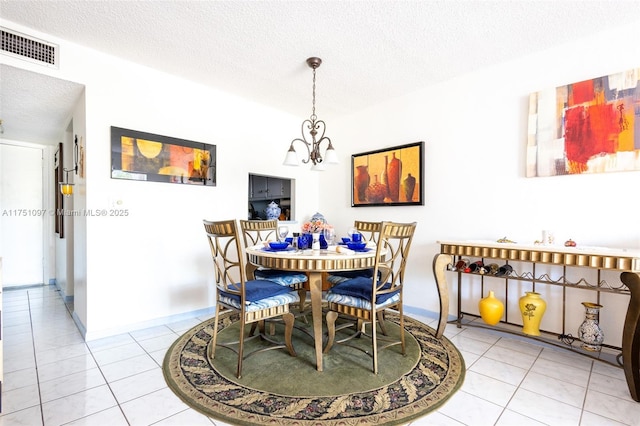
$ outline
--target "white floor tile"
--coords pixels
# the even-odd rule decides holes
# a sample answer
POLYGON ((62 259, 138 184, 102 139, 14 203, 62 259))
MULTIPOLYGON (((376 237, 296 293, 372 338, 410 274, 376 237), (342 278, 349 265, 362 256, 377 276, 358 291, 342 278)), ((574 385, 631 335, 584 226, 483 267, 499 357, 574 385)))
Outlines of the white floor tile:
POLYGON ((492 344, 482 340, 479 340, 475 338, 471 338, 462 334, 460 334, 451 338, 450 340, 460 351, 464 351, 469 352, 475 354, 481 355, 491 348, 492 344))
MULTIPOLYGON (((0 426, 43 426, 42 420, 41 407, 38 405, 36 406, 19 411, 7 414, 3 414, 0 418, 0 426)), ((3 413, 7 412, 4 406, 3 408, 3 413)))
POLYGON ((640 403, 625 400, 590 389, 588 390, 585 402, 585 411, 599 415, 606 418, 614 420, 623 424, 637 426, 640 422, 640 403))
POLYGON ((97 363, 101 366, 143 355, 147 352, 136 342, 132 342, 126 344, 98 351, 92 351, 94 357, 97 363))
POLYGON ((545 424, 531 418, 507 409, 502 414, 496 423, 496 426, 541 426, 545 425, 545 424))
POLYGON ((131 426, 148 425, 168 418, 189 408, 169 389, 163 389, 122 404, 120 404, 131 426))
POLYGON ((537 358, 537 355, 518 351, 503 346, 499 346, 496 344, 489 349, 484 355, 487 358, 492 359, 527 370, 531 367, 537 358))
POLYGON ((481 398, 500 406, 505 407, 518 387, 472 371, 467 371, 461 390, 473 395, 481 398))
POLYGON ((466 425, 480 426, 487 425, 494 425, 503 410, 503 408, 486 400, 462 391, 458 391, 437 411, 466 425))
POLYGON ((578 386, 587 387, 590 374, 590 371, 579 367, 575 367, 571 365, 559 363, 555 361, 542 358, 538 358, 530 370, 546 376, 555 378, 561 380, 565 380, 578 386))
POLYGON ((552 425, 561 425, 566 426, 579 425, 581 409, 574 407, 570 405, 524 389, 518 389, 507 407, 509 409, 520 414, 545 424, 552 425))
POLYGON ((128 426, 128 423, 124 415, 119 407, 112 407, 87 416, 66 424, 64 426, 128 426))
POLYGON ((586 393, 586 387, 578 386, 563 380, 553 378, 534 372, 529 372, 521 384, 520 388, 533 392, 541 394, 553 399, 566 403, 578 408, 582 408, 586 393))
POLYGON ((172 332, 169 334, 167 334, 150 338, 148 339, 137 341, 147 352, 153 352, 158 350, 167 349, 181 336, 172 332))
POLYGON ((474 363, 468 370, 476 372, 516 386, 519 385, 524 378, 528 370, 522 368, 506 364, 502 362, 488 358, 483 357, 474 363))
POLYGON ((115 396, 119 403, 123 403, 167 387, 161 368, 154 368, 154 369, 124 378, 116 381, 110 382, 110 386, 115 396))
POLYGON ((143 355, 116 362, 101 366, 101 369, 108 382, 112 382, 146 371, 154 369, 158 367, 154 360, 148 355, 143 355))
POLYGON ((20 370, 4 373, 2 385, 2 391, 7 392, 18 388, 37 384, 37 370, 34 368, 29 368, 20 370))
POLYGON ((581 419, 580 426, 623 426, 624 424, 611 419, 606 418, 589 412, 588 411, 584 411, 581 419))
POLYGON ((63 397, 107 384, 101 372, 98 368, 90 369, 63 376, 52 380, 46 381, 40 383, 40 389, 42 401, 46 402, 63 397))
POLYGON ((40 401, 37 384, 33 384, 27 386, 16 388, 13 390, 2 393, 2 410, 3 414, 8 414, 28 408, 40 405, 40 401))
POLYGON ((63 377, 67 375, 88 370, 98 367, 90 353, 60 360, 57 362, 43 365, 38 367, 38 374, 40 382, 44 382, 63 377))
POLYGON ((94 388, 71 395, 44 403, 42 406, 44 417, 45 425, 59 425, 91 415, 117 405, 117 404, 108 386, 104 385, 99 387, 94 388))

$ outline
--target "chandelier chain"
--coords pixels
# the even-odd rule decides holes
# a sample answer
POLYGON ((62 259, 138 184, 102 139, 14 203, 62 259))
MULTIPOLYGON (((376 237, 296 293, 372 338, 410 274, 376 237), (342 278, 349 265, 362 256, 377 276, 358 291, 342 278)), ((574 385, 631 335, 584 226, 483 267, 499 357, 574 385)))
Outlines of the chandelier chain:
POLYGON ((312 113, 311 117, 312 121, 315 121, 316 117, 317 117, 315 111, 316 97, 315 93, 316 89, 316 67, 313 67, 313 74, 312 95, 312 113))

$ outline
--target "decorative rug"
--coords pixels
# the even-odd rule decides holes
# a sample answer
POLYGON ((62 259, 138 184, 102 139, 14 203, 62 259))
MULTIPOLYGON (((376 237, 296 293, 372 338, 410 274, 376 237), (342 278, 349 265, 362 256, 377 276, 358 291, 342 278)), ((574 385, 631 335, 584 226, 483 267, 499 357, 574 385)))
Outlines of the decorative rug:
MULTIPOLYGON (((427 414, 441 405, 458 390, 464 379, 465 368, 463 357, 447 338, 435 339, 433 329, 414 319, 405 316, 406 355, 402 356, 399 346, 381 350, 379 354, 379 375, 373 374, 371 357, 344 345, 335 345, 328 354, 323 355, 323 372, 316 371, 313 341, 303 324, 295 329, 293 343, 298 356, 292 358, 285 349, 262 352, 244 360, 242 379, 235 377, 237 355, 226 348, 217 347, 215 360, 208 360, 206 351, 213 332, 214 318, 210 319, 189 330, 170 347, 164 359, 163 372, 169 388, 189 406, 208 416, 235 425, 367 425, 402 425, 427 414)), ((237 340, 239 331, 237 314, 220 315, 218 342, 237 340)), ((385 323, 388 335, 392 338, 399 332, 399 320, 396 314, 388 311, 385 323)), ((257 339, 245 344, 245 351, 251 350, 262 343, 257 339)), ((370 339, 365 337, 355 340, 357 345, 371 346, 370 339)), ((276 328, 276 337, 282 337, 282 328, 276 328)))

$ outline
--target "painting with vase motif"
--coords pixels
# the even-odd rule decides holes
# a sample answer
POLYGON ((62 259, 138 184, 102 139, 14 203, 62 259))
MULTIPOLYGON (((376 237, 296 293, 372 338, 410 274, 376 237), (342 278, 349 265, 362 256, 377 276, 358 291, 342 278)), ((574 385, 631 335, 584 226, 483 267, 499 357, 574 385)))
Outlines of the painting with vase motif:
POLYGON ((423 190, 424 186, 423 175, 424 141, 404 145, 356 154, 352 155, 352 207, 376 206, 424 205, 423 190))
POLYGON ((111 177, 117 179, 123 179, 186 184, 208 186, 216 186, 216 145, 186 140, 115 127, 111 127, 111 177))
POLYGON ((529 125, 527 147, 526 177, 536 177, 640 170, 640 67, 622 72, 566 85, 543 91, 532 93, 529 100, 529 125))

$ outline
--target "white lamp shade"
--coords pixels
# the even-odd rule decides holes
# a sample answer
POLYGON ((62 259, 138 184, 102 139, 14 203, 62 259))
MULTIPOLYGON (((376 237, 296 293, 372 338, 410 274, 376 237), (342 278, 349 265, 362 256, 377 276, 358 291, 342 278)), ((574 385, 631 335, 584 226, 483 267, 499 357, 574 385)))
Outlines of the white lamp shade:
POLYGON ((324 161, 319 163, 314 164, 311 168, 312 171, 324 171, 326 170, 326 166, 324 161))
POLYGON ((287 153, 284 161, 283 164, 289 166, 299 166, 299 163, 296 152, 293 150, 289 150, 287 153))
POLYGON ((337 164, 339 163, 338 158, 336 152, 334 148, 328 148, 325 153, 324 161, 322 162, 326 162, 328 164, 337 164))

